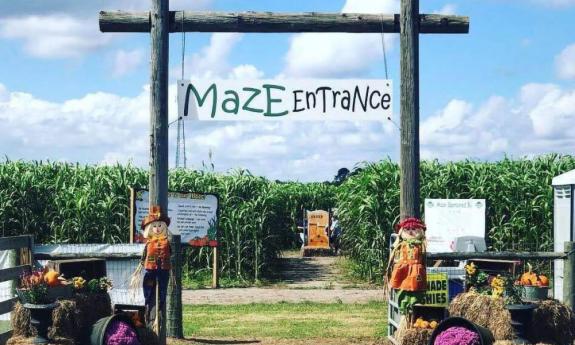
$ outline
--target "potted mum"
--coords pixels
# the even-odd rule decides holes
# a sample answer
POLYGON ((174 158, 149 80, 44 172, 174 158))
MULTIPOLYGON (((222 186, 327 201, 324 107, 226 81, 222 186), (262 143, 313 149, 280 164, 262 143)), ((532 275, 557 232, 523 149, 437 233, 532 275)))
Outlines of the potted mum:
POLYGON ((49 283, 46 281, 44 272, 40 270, 35 270, 22 274, 20 281, 20 287, 16 290, 21 303, 30 312, 31 324, 37 329, 37 335, 33 341, 36 344, 49 344, 48 329, 52 322, 52 311, 57 305, 49 295, 49 283))
POLYGON ((531 323, 533 312, 537 307, 537 305, 529 302, 524 302, 521 297, 522 291, 521 286, 514 283, 514 281, 508 277, 498 276, 492 280, 491 285, 493 289, 493 293, 494 297, 501 297, 504 299, 506 309, 509 310, 511 317, 511 324, 515 331, 516 338, 513 343, 520 344, 531 344, 531 342, 525 338, 531 323))

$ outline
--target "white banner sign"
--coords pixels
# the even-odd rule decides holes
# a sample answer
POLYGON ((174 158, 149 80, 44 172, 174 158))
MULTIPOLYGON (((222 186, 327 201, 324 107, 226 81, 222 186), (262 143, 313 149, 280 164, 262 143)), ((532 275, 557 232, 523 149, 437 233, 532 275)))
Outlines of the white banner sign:
POLYGON ((434 253, 441 252, 451 252, 455 251, 455 242, 458 237, 468 236, 485 237, 485 214, 486 204, 484 199, 425 199, 425 221, 427 228, 426 234, 427 244, 427 250, 434 253))
POLYGON ((178 113, 181 118, 205 121, 214 120, 233 121, 276 120, 347 120, 351 121, 368 120, 383 121, 392 115, 392 80, 313 79, 287 80, 218 80, 178 81, 178 113))

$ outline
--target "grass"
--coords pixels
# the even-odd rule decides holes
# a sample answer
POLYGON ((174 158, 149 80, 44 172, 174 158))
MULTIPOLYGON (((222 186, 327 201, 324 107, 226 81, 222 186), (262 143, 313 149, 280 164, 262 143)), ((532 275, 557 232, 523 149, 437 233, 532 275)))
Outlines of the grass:
POLYGON ((201 305, 184 307, 184 332, 187 337, 200 338, 239 339, 273 339, 277 340, 288 339, 296 340, 309 339, 363 339, 376 340, 384 337, 386 332, 386 304, 378 302, 373 302, 366 304, 324 304, 307 302, 300 303, 257 304, 239 305, 201 305))

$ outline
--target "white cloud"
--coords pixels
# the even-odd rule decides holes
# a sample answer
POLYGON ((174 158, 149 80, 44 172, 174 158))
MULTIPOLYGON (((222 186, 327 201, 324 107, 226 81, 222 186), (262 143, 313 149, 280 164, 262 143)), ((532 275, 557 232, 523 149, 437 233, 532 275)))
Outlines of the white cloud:
MULTIPOLYGON (((286 66, 280 75, 287 77, 346 77, 362 75, 368 72, 376 62, 383 59, 381 35, 377 34, 337 34, 315 33, 304 33, 292 36, 289 50, 285 57, 286 66)), ((399 9, 399 0, 374 0, 370 1, 356 0, 347 0, 342 9, 342 13, 357 13, 388 14, 397 13, 399 9)), ((385 35, 386 48, 392 50, 396 40, 395 35, 385 35)))
POLYGON ((496 96, 492 97, 477 107, 465 101, 453 100, 443 109, 422 122, 421 129, 422 158, 438 158, 448 160, 469 158, 494 159, 499 158, 504 154, 519 156, 540 154, 553 152, 564 153, 572 153, 575 149, 575 138, 571 133, 575 123, 575 90, 563 90, 556 84, 525 84, 514 98, 508 99, 496 96))
POLYGON ((134 71, 141 65, 144 60, 144 55, 143 51, 139 49, 138 49, 128 51, 124 50, 118 50, 115 54, 114 59, 113 72, 112 72, 115 77, 120 77, 128 74, 134 71))
POLYGON ((0 19, 0 37, 10 39, 18 39, 24 41, 24 49, 32 56, 43 58, 74 58, 103 47, 112 39, 113 34, 101 34, 93 21, 75 18, 70 16, 62 15, 33 16, 13 17, 4 19, 0 19))
POLYGON ((564 49, 555 59, 555 66, 556 72, 559 78, 566 79, 575 79, 575 44, 571 44, 564 49))
POLYGON ((20 159, 44 159, 59 160, 65 157, 73 161, 92 163, 111 159, 112 153, 133 157, 135 162, 142 163, 146 161, 147 148, 140 139, 147 141, 149 89, 145 88, 134 98, 122 97, 112 94, 99 92, 87 94, 83 97, 58 103, 45 101, 30 94, 18 92, 7 92, 7 96, 0 98, 0 120, 4 133, 0 138, 0 147, 5 148, 3 154, 20 159))
POLYGON ((258 79, 263 78, 265 72, 258 70, 254 65, 239 65, 232 69, 232 70, 229 74, 229 78, 232 79, 248 80, 253 79, 258 79))
POLYGON ((446 4, 439 10, 431 12, 435 14, 450 15, 455 15, 457 11, 457 5, 453 4, 446 4))

